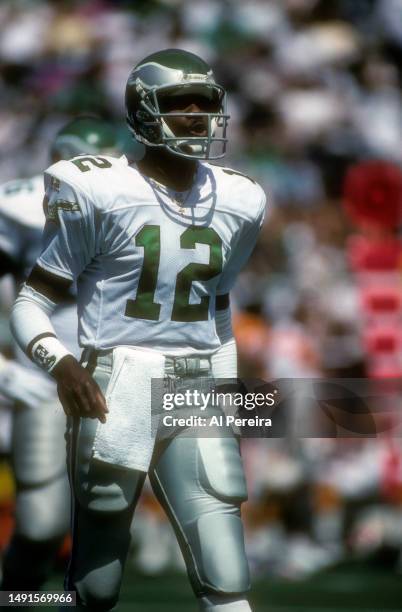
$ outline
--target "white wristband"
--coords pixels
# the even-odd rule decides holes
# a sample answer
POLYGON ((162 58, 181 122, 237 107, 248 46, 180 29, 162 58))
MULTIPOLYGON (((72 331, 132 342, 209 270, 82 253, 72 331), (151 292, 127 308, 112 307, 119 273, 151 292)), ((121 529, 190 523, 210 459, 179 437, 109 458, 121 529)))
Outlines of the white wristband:
POLYGON ((40 367, 48 372, 52 371, 57 363, 64 357, 71 354, 55 336, 46 336, 39 338, 33 344, 31 350, 32 359, 40 367))

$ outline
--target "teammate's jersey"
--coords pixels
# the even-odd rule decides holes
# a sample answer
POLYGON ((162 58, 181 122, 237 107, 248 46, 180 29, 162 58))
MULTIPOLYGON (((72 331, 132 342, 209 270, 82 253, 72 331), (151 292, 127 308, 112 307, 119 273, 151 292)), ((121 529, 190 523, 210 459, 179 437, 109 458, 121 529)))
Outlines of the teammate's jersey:
POLYGON ((265 210, 265 194, 254 181, 234 171, 200 162, 192 189, 184 194, 179 194, 140 174, 136 168, 129 165, 126 158, 82 157, 73 160, 57 162, 45 174, 47 204, 46 247, 37 262, 41 267, 64 278, 77 280, 80 340, 82 346, 106 350, 121 345, 147 348, 170 354, 211 353, 221 345, 215 327, 215 303, 223 303, 255 244, 265 210))
POLYGON ((0 186, 0 250, 8 255, 23 276, 29 272, 41 251, 41 240, 45 219, 42 203, 44 194, 43 177, 39 175, 28 179, 19 179, 8 182, 0 186))
MULTIPOLYGON (((4 252, 15 265, 14 266, 16 286, 26 277, 43 249, 42 236, 46 218, 43 209, 44 188, 43 183, 43 176, 39 175, 28 179, 19 179, 8 182, 0 186, 0 251, 4 252)), ((59 337, 72 353, 78 354, 76 305, 72 303, 67 306, 59 307, 52 317, 52 322, 59 337)), ((42 371, 35 365, 16 346, 16 356, 18 361, 25 366, 37 370, 38 375, 44 376, 42 371)))

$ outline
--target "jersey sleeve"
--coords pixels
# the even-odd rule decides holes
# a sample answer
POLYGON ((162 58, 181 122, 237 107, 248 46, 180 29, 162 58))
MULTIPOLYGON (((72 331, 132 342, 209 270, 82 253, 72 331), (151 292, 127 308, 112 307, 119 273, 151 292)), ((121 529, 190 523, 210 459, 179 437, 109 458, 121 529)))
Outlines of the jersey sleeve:
POLYGON ((266 201, 265 193, 261 190, 261 197, 257 215, 252 221, 243 222, 238 234, 231 249, 230 255, 221 275, 217 289, 217 295, 221 295, 229 293, 236 281, 238 274, 247 262, 255 246, 265 217, 266 201))
POLYGON ((79 188, 68 182, 61 180, 49 173, 45 173, 45 193, 44 206, 46 221, 43 237, 43 250, 37 262, 39 266, 52 273, 70 280, 76 279, 93 258, 96 252, 96 234, 94 209, 87 195, 79 188))

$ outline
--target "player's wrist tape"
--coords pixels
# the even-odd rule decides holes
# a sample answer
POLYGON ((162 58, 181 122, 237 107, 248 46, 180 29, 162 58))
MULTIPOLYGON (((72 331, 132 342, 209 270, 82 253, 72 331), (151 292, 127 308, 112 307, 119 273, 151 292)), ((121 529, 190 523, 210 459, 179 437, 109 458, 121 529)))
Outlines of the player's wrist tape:
POLYGON ((38 337, 33 340, 29 348, 30 355, 33 361, 40 367, 48 372, 52 372, 57 363, 64 357, 71 354, 54 335, 47 334, 38 337))

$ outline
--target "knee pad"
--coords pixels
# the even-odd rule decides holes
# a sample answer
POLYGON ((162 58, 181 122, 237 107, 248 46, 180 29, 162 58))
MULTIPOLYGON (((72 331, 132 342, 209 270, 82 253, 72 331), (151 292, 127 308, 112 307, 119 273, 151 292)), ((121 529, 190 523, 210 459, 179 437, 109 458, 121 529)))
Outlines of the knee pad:
POLYGON ((247 490, 241 456, 238 443, 236 439, 232 437, 225 438, 200 438, 198 441, 198 446, 200 458, 199 465, 199 474, 200 482, 207 492, 216 497, 230 503, 238 504, 247 500, 247 490))
POLYGON ((97 514, 120 513, 128 511, 134 502, 139 481, 144 479, 141 475, 133 472, 125 472, 94 460, 94 464, 89 471, 88 478, 79 482, 75 481, 74 490, 75 497, 79 505, 86 510, 97 514))
POLYGON ((244 545, 243 526, 239 515, 232 513, 208 513, 203 515, 196 521, 194 528, 197 532, 194 541, 198 543, 199 550, 194 552, 197 559, 197 568, 201 584, 204 592, 224 594, 241 594, 249 590, 250 586, 249 570, 244 545))
POLYGON ((33 487, 19 488, 17 492, 15 516, 16 520, 15 533, 34 542, 44 542, 59 538, 66 534, 69 528, 70 520, 70 492, 67 475, 63 474, 49 482, 33 487))

